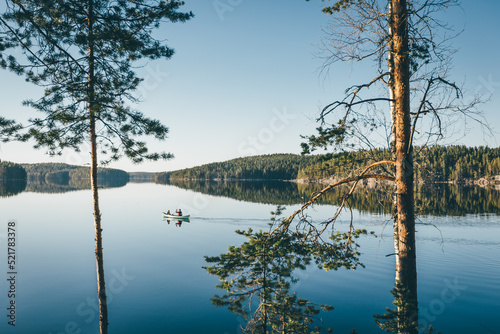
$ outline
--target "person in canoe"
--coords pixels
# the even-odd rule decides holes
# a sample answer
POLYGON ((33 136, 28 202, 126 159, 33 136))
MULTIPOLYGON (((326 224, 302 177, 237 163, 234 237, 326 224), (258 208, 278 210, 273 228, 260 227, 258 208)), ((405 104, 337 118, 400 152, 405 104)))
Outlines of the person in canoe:
MULTIPOLYGON (((182 215, 182 211, 181 209, 177 209, 176 212, 178 215, 178 216, 182 216, 183 214, 182 215)), ((176 226, 180 226, 179 227, 182 225, 182 221, 179 220, 177 224, 176 222, 176 226)))
MULTIPOLYGON (((169 209, 166 213, 166 215, 171 215, 171 214, 169 209)), ((167 219, 167 223, 170 224, 170 219, 167 219)))

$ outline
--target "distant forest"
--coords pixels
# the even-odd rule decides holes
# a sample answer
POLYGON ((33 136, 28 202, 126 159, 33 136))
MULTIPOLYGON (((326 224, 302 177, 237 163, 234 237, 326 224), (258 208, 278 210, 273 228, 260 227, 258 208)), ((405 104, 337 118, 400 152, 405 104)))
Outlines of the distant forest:
MULTIPOLYGON (((484 177, 491 177, 500 174, 500 148, 455 146, 435 146, 431 147, 415 147, 414 151, 415 171, 415 179, 426 182, 440 182, 451 181, 460 183, 469 180, 475 180, 484 177)), ((373 150, 342 153, 334 155, 314 165, 309 166, 301 170, 298 175, 298 179, 319 179, 332 177, 340 178, 352 175, 353 171, 357 171, 363 168, 371 162, 382 159, 390 159, 390 152, 386 150, 373 150)))
MULTIPOLYGON (((391 158, 391 153, 385 149, 375 149, 368 151, 345 152, 336 154, 304 156, 289 154, 277 154, 247 157, 169 172, 156 173, 154 180, 158 183, 166 183, 169 179, 200 180, 218 180, 243 179, 278 180, 343 178, 358 172, 374 161, 391 158)), ((500 174, 500 148, 453 146, 434 146, 432 147, 418 147, 414 148, 415 170, 415 176, 417 180, 428 182, 442 182, 451 181, 459 183, 484 177, 488 178, 500 174)), ((380 167, 378 172, 384 172, 380 167)), ((390 173, 390 169, 384 171, 390 173)))
MULTIPOLYGON (((55 193, 85 189, 90 189, 90 167, 70 165, 62 163, 15 164, 10 162, 0 162, 0 196, 10 196, 25 191, 55 193)), ((101 168, 97 170, 99 175, 98 184, 101 187, 117 187, 124 186, 129 180, 129 174, 122 170, 105 168, 101 168)))
POLYGON ((15 163, 10 162, 0 161, 0 181, 15 180, 24 180, 27 178, 27 174, 25 169, 20 165, 15 163))
MULTIPOLYGON (((36 181, 44 180, 51 183, 60 184, 68 184, 70 180, 90 180, 90 167, 71 165, 60 163, 40 163, 36 164, 22 164, 27 173, 28 181, 36 181)), ((122 179, 128 182, 129 176, 127 172, 118 169, 100 168, 98 170, 98 174, 101 179, 107 179, 111 178, 122 179)))
MULTIPOLYGON (((117 186, 126 184, 132 178, 136 181, 148 182, 152 179, 158 183, 166 183, 172 180, 284 180, 307 179, 314 180, 330 178, 338 179, 353 175, 375 161, 391 158, 390 151, 380 149, 367 151, 346 152, 335 154, 302 156, 293 154, 276 154, 246 157, 169 172, 156 173, 152 178, 152 173, 130 173, 116 169, 100 168, 98 172, 101 186, 117 186)), ((431 183, 452 181, 458 183, 463 183, 485 177, 490 178, 500 174, 500 148, 453 146, 434 146, 432 147, 416 147, 414 155, 415 165, 415 176, 417 180, 431 183)), ((71 186, 82 189, 90 187, 89 174, 89 167, 59 163, 19 164, 8 162, 0 162, 0 180, 27 179, 28 183, 45 183, 55 185, 71 186)), ((392 173, 392 171, 379 168, 378 172, 392 173)))
POLYGON ((155 175, 155 182, 164 183, 169 179, 210 180, 226 180, 230 179, 249 180, 287 180, 296 179, 299 170, 316 163, 321 160, 321 156, 304 156, 292 154, 273 154, 269 155, 264 155, 233 159, 228 161, 215 163, 206 164, 201 166, 179 170, 172 172, 162 172, 155 175))

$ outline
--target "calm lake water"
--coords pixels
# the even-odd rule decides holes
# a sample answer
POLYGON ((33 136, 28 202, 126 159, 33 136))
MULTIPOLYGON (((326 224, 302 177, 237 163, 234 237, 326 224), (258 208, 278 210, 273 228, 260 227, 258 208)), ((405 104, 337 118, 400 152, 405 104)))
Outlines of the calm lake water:
MULTIPOLYGON (((229 245, 240 245, 245 239, 233 232, 237 229, 266 229, 271 215, 277 204, 286 204, 285 215, 298 208, 301 198, 313 190, 303 189, 297 193, 295 184, 243 184, 162 185, 150 183, 130 183, 122 187, 100 190, 103 231, 105 271, 108 290, 110 333, 208 333, 229 334, 238 333, 243 320, 226 309, 213 306, 209 300, 220 291, 214 287, 219 280, 205 271, 204 255, 214 256, 226 252, 229 245), (182 208, 185 214, 191 214, 191 222, 179 226, 162 220, 162 211, 182 208), (282 195, 258 201, 261 193, 282 195)), ((42 193, 27 190, 8 197, 0 197, 0 268, 3 278, 0 284, 0 333, 98 333, 97 292, 91 195, 89 189, 59 193, 42 193), (8 325, 9 289, 7 259, 7 228, 10 221, 16 222, 16 327, 8 325)), ((498 191, 485 193, 481 190, 453 190, 441 188, 433 192, 438 198, 419 199, 421 213, 417 228, 417 253, 420 318, 423 324, 431 324, 442 333, 500 333, 500 225, 498 191), (479 202, 469 202, 475 197, 479 202)), ((388 255, 393 253, 392 224, 384 210, 379 208, 366 209, 366 203, 360 200, 354 212, 355 227, 375 231, 375 236, 365 236, 360 239, 361 262, 367 267, 354 270, 323 271, 313 266, 294 275, 300 280, 291 288, 298 295, 318 304, 328 304, 335 307, 334 311, 320 314, 325 327, 332 327, 335 333, 350 333, 354 327, 358 333, 384 333, 376 326, 373 315, 385 313, 385 307, 392 307, 393 298, 390 291, 394 286, 394 257, 388 255)), ((308 211, 313 220, 321 221, 335 213, 335 206, 324 203, 308 211)), ((344 232, 348 227, 347 216, 335 227, 344 232)))

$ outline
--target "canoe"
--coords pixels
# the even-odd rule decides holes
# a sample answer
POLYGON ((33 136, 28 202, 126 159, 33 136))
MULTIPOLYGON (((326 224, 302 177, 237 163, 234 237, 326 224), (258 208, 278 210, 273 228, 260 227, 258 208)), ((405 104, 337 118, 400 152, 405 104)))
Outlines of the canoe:
POLYGON ((163 219, 173 220, 184 221, 189 221, 190 217, 190 215, 185 215, 181 216, 168 214, 164 212, 163 213, 163 219))

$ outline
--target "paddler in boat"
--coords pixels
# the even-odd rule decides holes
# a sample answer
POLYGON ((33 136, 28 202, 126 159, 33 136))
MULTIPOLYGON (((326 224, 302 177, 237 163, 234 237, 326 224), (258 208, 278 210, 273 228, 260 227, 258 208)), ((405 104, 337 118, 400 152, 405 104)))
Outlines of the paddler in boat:
MULTIPOLYGON (((177 209, 176 212, 178 215, 178 216, 182 216, 182 211, 181 209, 177 209)), ((182 221, 179 220, 177 224, 176 222, 176 226, 180 226, 179 227, 182 225, 182 221)))

